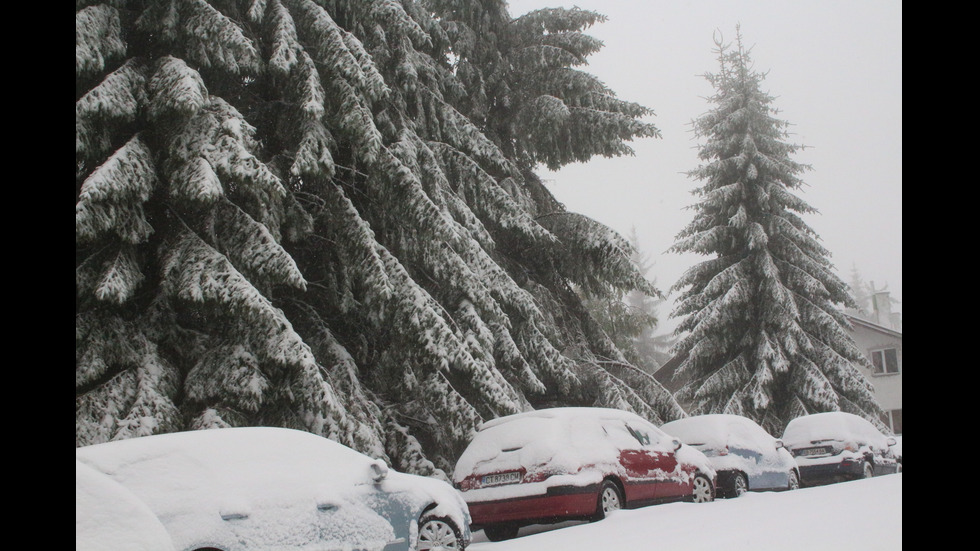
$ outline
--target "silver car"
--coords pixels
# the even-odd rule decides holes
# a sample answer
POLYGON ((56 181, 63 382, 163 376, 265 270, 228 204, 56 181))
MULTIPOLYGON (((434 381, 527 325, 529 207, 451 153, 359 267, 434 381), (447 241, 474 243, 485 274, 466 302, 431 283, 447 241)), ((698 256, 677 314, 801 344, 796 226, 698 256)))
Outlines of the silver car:
POLYGON ((213 550, 240 551, 260 549, 408 551, 465 549, 470 540, 470 518, 466 504, 449 484, 441 480, 391 471, 386 464, 333 441, 299 430, 265 427, 202 430, 150 436, 76 448, 76 460, 108 476, 145 503, 164 525, 177 551, 213 550))

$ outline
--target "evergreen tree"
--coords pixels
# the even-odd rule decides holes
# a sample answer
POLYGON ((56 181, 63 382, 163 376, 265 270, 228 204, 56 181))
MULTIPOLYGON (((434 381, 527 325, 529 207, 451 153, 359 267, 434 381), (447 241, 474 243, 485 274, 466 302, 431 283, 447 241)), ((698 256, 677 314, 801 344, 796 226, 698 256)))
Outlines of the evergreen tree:
POLYGON ((657 292, 631 264, 629 243, 600 224, 564 209, 533 172, 534 167, 631 152, 625 142, 658 133, 653 125, 639 120, 650 111, 619 99, 593 77, 575 68, 600 45, 581 31, 603 17, 577 9, 540 11, 512 20, 503 1, 391 0, 78 0, 76 4, 76 446, 163 432, 251 425, 287 426, 327 436, 411 472, 444 476, 481 420, 545 405, 604 405, 632 409, 658 422, 678 417, 682 410, 661 386, 636 374, 627 362, 608 367, 598 359, 622 356, 588 314, 573 288, 599 296, 639 289, 657 292))
POLYGON ((856 265, 852 265, 849 287, 855 302, 855 307, 848 310, 853 315, 866 319, 870 319, 872 307, 872 299, 873 291, 871 286, 862 277, 856 265))
POLYGON ((672 250, 712 256, 687 270, 672 288, 682 291, 673 316, 686 316, 677 329, 688 332, 677 344, 677 352, 686 357, 677 370, 690 380, 678 394, 678 398, 693 404, 693 413, 732 413, 750 417, 775 434, 780 434, 788 421, 803 414, 840 410, 858 414, 876 422, 880 408, 873 397, 871 385, 856 367, 869 363, 850 337, 848 320, 838 306, 855 307, 846 284, 835 275, 827 251, 801 217, 816 211, 793 193, 804 185, 799 175, 810 168, 790 159, 800 146, 787 142, 787 122, 777 119, 772 96, 760 89, 765 75, 755 71, 738 31, 734 47, 716 39, 719 71, 705 76, 716 90, 710 101, 716 106, 693 122, 695 135, 705 142, 698 148, 702 164, 688 175, 703 183, 693 191, 700 200, 694 205, 695 217, 678 235, 672 250))
MULTIPOLYGON (((657 334, 660 308, 664 301, 661 295, 651 295, 641 290, 633 289, 622 296, 606 298, 585 298, 585 303, 590 312, 624 355, 629 362, 652 374, 670 359, 670 352, 674 339, 670 334, 657 334)), ((645 278, 654 265, 647 253, 641 250, 638 236, 634 227, 627 238, 633 249, 631 260, 645 278)), ((653 278, 651 282, 655 287, 657 279, 653 278)))

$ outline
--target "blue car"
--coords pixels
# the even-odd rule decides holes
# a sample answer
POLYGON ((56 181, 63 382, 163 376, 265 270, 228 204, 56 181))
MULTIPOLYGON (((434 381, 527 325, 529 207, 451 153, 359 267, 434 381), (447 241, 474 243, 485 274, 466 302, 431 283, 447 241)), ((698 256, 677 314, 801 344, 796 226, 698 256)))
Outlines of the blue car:
POLYGON ((661 425, 662 430, 705 454, 718 474, 718 495, 727 498, 737 497, 749 491, 771 491, 792 490, 800 487, 800 475, 796 461, 780 440, 771 435, 751 419, 742 416, 723 414, 711 414, 688 417, 661 425))

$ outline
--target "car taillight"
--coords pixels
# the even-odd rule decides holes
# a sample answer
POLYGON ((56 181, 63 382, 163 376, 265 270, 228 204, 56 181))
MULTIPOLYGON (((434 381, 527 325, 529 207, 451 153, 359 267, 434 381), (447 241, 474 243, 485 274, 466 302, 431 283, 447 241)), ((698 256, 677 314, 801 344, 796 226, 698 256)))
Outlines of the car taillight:
POLYGON ((466 491, 474 489, 479 487, 479 477, 473 476, 469 476, 456 483, 456 488, 461 491, 466 491))
POLYGON ((845 444, 844 449, 848 451, 855 452, 857 452, 859 448, 857 444, 852 441, 850 441, 845 444))
POLYGON ((719 455, 723 456, 728 455, 729 451, 729 449, 727 445, 726 445, 724 449, 720 449, 719 451, 719 455))
POLYGON ((568 474, 568 470, 556 465, 539 465, 527 471, 524 477, 523 482, 527 483, 540 482, 557 475, 568 474))

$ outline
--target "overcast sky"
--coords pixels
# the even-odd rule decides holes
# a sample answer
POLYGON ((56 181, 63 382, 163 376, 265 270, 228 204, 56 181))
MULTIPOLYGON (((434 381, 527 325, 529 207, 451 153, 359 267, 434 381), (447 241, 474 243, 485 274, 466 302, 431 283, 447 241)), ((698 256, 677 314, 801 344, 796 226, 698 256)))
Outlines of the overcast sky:
MULTIPOLYGON (((769 72, 761 87, 775 97, 778 117, 792 124, 790 141, 807 146, 791 158, 813 168, 801 176, 808 185, 796 194, 820 212, 803 218, 822 239, 841 278, 849 284, 853 266, 878 288, 886 287, 893 298, 902 299, 902 3, 895 0, 511 0, 510 13, 516 16, 541 7, 578 7, 602 13, 609 18, 585 31, 606 44, 583 69, 597 76, 621 98, 652 108, 657 114, 649 119, 662 131, 662 138, 646 138, 632 143, 635 157, 597 158, 585 164, 570 165, 557 172, 538 170, 554 194, 571 210, 592 217, 627 236, 635 227, 641 248, 655 264, 648 275, 665 294, 685 270, 708 257, 666 253, 679 231, 693 219, 694 181, 684 174, 700 164, 690 122, 713 107, 704 99, 714 92, 702 74, 718 70, 712 35, 720 30, 726 42, 734 38, 737 23, 758 71, 769 72)), ((663 329, 675 326, 668 307, 660 312, 663 329)))

